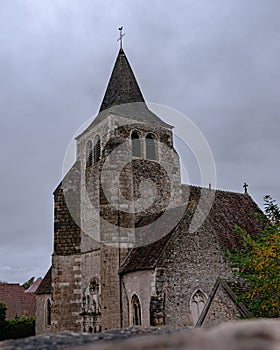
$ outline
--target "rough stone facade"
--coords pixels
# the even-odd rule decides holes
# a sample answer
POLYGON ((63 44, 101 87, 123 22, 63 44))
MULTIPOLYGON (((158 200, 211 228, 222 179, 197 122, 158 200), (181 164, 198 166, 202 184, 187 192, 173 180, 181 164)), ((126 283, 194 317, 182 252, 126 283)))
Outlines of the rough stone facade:
POLYGON ((51 290, 51 280, 52 268, 50 268, 42 281, 36 291, 36 325, 35 323, 36 328, 35 330, 37 335, 40 334, 49 333, 51 330, 51 305, 52 301, 51 290))
POLYGON ((247 216, 251 211, 260 212, 250 196, 225 192, 208 190, 181 184, 179 157, 173 146, 172 126, 168 125, 148 109, 124 52, 120 50, 99 114, 95 119, 76 139, 77 143, 76 162, 54 192, 54 247, 51 272, 45 276, 45 285, 49 280, 49 288, 42 288, 37 298, 37 333, 68 330, 94 332, 133 325, 151 326, 170 325, 185 326, 198 324, 207 305, 207 314, 202 322, 209 325, 240 317, 242 313, 234 300, 220 291, 211 300, 214 305, 209 304, 212 289, 218 277, 229 280, 233 275, 223 250, 239 244, 233 227, 236 223, 250 232, 259 230, 256 220, 247 216), (190 229, 192 223, 199 220, 194 212, 204 213, 207 200, 215 197, 212 208, 203 225, 194 230, 190 229), (47 325, 44 308, 48 298, 51 298, 51 326, 47 325), (205 203, 199 201, 206 190, 205 203))
POLYGON ((204 322, 203 325, 205 327, 213 326, 217 324, 231 320, 233 320, 240 319, 242 316, 241 312, 236 308, 236 304, 235 304, 224 290, 221 289, 220 288, 211 304, 210 309, 204 322), (216 316, 219 315, 219 317, 216 316))
POLYGON ((146 270, 142 271, 138 271, 130 273, 124 275, 122 279, 122 308, 123 322, 122 327, 127 327, 133 325, 133 307, 132 302, 134 294, 139 298, 141 306, 141 324, 145 327, 150 326, 150 304, 152 296, 155 292, 154 271, 152 270, 146 270))
POLYGON ((165 296, 165 321, 166 325, 176 324, 181 326, 192 325, 194 324, 190 307, 192 293, 199 289, 207 295, 209 295, 216 281, 217 277, 230 278, 231 276, 229 263, 226 259, 218 240, 216 233, 210 230, 205 230, 203 226, 197 232, 190 233, 188 229, 187 217, 178 227, 168 245, 161 262, 158 265, 157 275, 156 279, 157 293, 165 296))
POLYGON ((47 321, 48 317, 47 316, 48 309, 47 311, 48 306, 47 304, 48 300, 51 301, 51 294, 42 294, 36 296, 36 327, 35 331, 37 336, 38 335, 48 333, 51 331, 51 326, 47 321))

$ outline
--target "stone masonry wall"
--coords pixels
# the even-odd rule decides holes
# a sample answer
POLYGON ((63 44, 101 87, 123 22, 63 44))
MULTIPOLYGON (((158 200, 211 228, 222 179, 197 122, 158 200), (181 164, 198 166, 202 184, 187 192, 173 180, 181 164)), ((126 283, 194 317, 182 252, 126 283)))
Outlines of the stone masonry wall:
POLYGON ((123 323, 123 327, 133 326, 132 303, 132 298, 134 294, 138 296, 140 302, 141 308, 141 316, 142 326, 146 327, 150 327, 150 302, 152 294, 154 291, 154 270, 147 270, 143 271, 139 271, 128 273, 122 276, 122 305, 123 323))
MULTIPOLYGON (((86 208, 92 205, 96 207, 96 212, 89 210, 90 218, 82 216, 81 221, 83 225, 96 228, 92 236, 100 234, 101 245, 100 250, 101 306, 102 330, 118 327, 122 325, 121 312, 120 280, 118 272, 120 266, 128 251, 127 249, 133 245, 135 239, 134 234, 134 202, 136 198, 138 189, 134 190, 134 185, 138 186, 137 175, 143 173, 143 166, 133 167, 126 163, 132 162, 130 135, 133 129, 141 132, 142 154, 141 158, 145 158, 145 135, 152 132, 158 141, 157 146, 157 162, 151 162, 145 171, 150 174, 151 180, 159 174, 157 165, 163 169, 170 184, 169 192, 172 196, 173 206, 181 201, 179 157, 173 148, 172 132, 170 129, 136 121, 132 119, 112 115, 108 115, 106 119, 85 131, 82 135, 77 138, 77 158, 81 165, 81 204, 86 208), (89 140, 93 142, 98 134, 101 139, 101 159, 98 164, 92 166, 92 170, 86 170, 86 145, 89 140), (98 170, 99 172, 99 194, 97 188, 98 170), (99 209, 95 198, 100 198, 99 209), (107 160, 114 154, 113 160, 107 160), (110 196, 105 192, 109 189, 110 196), (100 228, 98 233, 98 223, 100 228), (90 202, 87 201, 89 196, 90 202)), ((86 252, 91 244, 89 239, 82 233, 82 251, 86 252)), ((161 191, 167 186, 158 185, 161 191)), ((139 159, 140 164, 146 161, 139 159)), ((158 198, 156 202, 160 202, 162 198, 158 198)), ((149 322, 147 317, 144 322, 149 322)), ((165 203, 161 204, 165 207, 165 203)))
POLYGON ((81 227, 82 231, 81 240, 81 251, 86 252, 97 249, 99 247, 100 237, 100 219, 99 196, 99 164, 94 164, 91 166, 81 170, 81 227))
POLYGON ((81 297, 82 293, 81 284, 81 265, 82 259, 80 255, 62 256, 58 256, 54 255, 52 259, 52 297, 51 328, 52 332, 65 331, 63 330, 81 331, 81 327, 82 319, 80 315, 82 306, 82 302, 81 297))
MULTIPOLYGON (((54 194, 54 254, 61 255, 69 255, 79 253, 80 251, 81 232, 77 222, 76 223, 74 219, 68 208, 67 199, 65 200, 64 188, 59 187, 54 194)), ((77 196, 74 194, 74 198, 77 196)))
POLYGON ((223 289, 219 288, 212 303, 208 312, 206 318, 203 323, 203 327, 211 327, 218 324, 223 322, 227 322, 231 320, 241 319, 241 313, 228 295, 223 289))
POLYGON ((118 271, 123 258, 127 253, 126 248, 124 252, 122 252, 122 249, 110 245, 102 244, 100 253, 101 267, 101 306, 102 330, 104 330, 121 327, 121 305, 120 282, 120 277, 118 271))
MULTIPOLYGON (((229 264, 220 247, 216 233, 212 231, 210 227, 206 228, 202 227, 197 231, 193 233, 188 232, 188 219, 186 217, 176 230, 174 235, 168 245, 166 252, 158 266, 156 278, 156 290, 158 295, 164 294, 165 298, 165 319, 166 325, 170 325, 175 324, 179 326, 193 325, 192 317, 190 307, 190 300, 193 293, 198 289, 202 290, 208 297, 218 277, 226 278, 231 276, 231 270, 229 264)), ((217 313, 215 322, 217 323, 219 317, 217 313)))
POLYGON ((38 294, 40 295, 36 295, 36 330, 35 328, 36 335, 50 333, 51 329, 50 330, 51 327, 46 324, 46 303, 49 298, 51 301, 51 294, 38 294))

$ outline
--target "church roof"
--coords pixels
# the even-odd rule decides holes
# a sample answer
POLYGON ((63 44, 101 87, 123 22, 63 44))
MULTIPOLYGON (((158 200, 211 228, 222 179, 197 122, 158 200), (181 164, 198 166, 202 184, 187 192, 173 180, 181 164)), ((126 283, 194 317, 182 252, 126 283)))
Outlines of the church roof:
POLYGON ((123 49, 121 48, 119 52, 112 71, 98 115, 93 121, 78 137, 78 138, 88 130, 101 122, 109 115, 113 115, 125 117, 139 122, 153 124, 166 128, 174 128, 162 120, 148 108, 134 74, 123 49))
MULTIPOLYGON (((256 217, 250 215, 251 213, 262 214, 260 209, 248 194, 244 194, 217 190, 215 192, 215 199, 210 212, 200 229, 211 230, 217 234, 220 244, 223 249, 230 249, 234 247, 240 247, 240 239, 236 232, 235 225, 239 226, 251 234, 256 234, 260 233, 262 229, 262 225, 256 217)), ((189 207, 186 211, 184 216, 170 232, 159 240, 153 243, 143 246, 133 248, 125 261, 121 267, 120 272, 122 273, 155 268, 165 248, 178 227, 190 223, 194 211, 189 207)), ((183 185, 183 189, 188 189, 190 192, 188 200, 190 202, 198 203, 201 191, 201 187, 183 185)), ((149 229, 149 225, 140 224, 143 236, 150 235, 149 229)), ((163 230, 166 223, 165 222, 156 226, 158 231, 163 230)), ((175 208, 170 211, 171 216, 179 210, 181 208, 175 208)), ((148 219, 152 222, 157 218, 151 217, 148 219)))
POLYGON ((51 294, 51 282, 52 268, 51 266, 41 282, 35 293, 38 294, 51 294))
POLYGON ((122 48, 119 51, 112 73, 100 108, 100 112, 109 108, 115 105, 119 105, 128 103, 141 102, 145 102, 141 91, 133 72, 131 68, 128 60, 122 48))

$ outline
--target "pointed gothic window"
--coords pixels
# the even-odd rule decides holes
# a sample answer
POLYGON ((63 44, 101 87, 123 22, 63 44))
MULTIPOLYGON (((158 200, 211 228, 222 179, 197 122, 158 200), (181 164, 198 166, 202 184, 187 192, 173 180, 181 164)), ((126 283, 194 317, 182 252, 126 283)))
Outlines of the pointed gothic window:
POLYGON ((100 137, 98 134, 95 138, 94 147, 94 163, 97 163, 101 158, 101 142, 100 137))
POLYGON ((51 304, 50 299, 47 299, 45 307, 45 322, 46 326, 50 326, 51 324, 51 304))
POLYGON ((147 134, 146 139, 146 159, 151 160, 156 160, 156 151, 155 136, 152 134, 147 134))
POLYGON ((141 136, 139 132, 137 131, 133 131, 131 135, 132 145, 132 156, 135 157, 141 157, 141 136))
POLYGON ((140 302, 138 297, 134 294, 132 298, 132 309, 133 325, 141 325, 141 307, 140 302))
POLYGON ((88 167, 92 165, 92 142, 90 139, 87 143, 86 150, 86 166, 88 167))
POLYGON ((193 294, 191 298, 191 310, 192 314, 193 324, 195 326, 205 306, 207 299, 206 294, 199 289, 193 293, 193 294))

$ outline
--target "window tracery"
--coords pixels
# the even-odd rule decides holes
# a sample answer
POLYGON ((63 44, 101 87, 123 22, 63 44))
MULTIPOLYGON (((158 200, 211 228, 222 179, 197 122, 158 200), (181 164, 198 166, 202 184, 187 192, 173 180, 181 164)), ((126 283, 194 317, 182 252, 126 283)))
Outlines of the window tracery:
POLYGON ((207 299, 207 297, 204 292, 203 292, 199 289, 193 293, 193 294, 191 298, 191 309, 193 322, 194 326, 197 322, 205 306, 207 299))
POLYGON ((141 307, 139 299, 137 296, 137 295, 134 294, 132 298, 132 319, 133 325, 141 325, 141 307))

